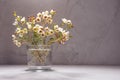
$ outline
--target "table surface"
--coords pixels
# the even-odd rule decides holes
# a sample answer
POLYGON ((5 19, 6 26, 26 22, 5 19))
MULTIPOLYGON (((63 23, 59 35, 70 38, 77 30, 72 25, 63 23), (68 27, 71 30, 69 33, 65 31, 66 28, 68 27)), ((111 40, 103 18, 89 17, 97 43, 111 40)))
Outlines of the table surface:
POLYGON ((53 71, 43 71, 39 70, 35 72, 28 71, 24 71, 29 67, 22 65, 23 66, 14 65, 10 66, 6 65, 7 66, 4 65, 0 66, 0 80, 120 80, 120 66, 82 66, 84 65, 78 66, 66 66, 62 65, 52 66, 53 71))

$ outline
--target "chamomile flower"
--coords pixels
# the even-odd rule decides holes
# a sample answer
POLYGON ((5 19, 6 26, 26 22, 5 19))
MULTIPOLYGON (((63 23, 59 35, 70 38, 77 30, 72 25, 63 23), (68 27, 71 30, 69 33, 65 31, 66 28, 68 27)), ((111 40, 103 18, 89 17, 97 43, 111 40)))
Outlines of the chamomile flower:
POLYGON ((24 33, 26 33, 27 35, 28 31, 27 28, 25 28, 23 29, 24 33))
POLYGON ((37 24, 34 26, 40 28, 38 29, 43 29, 43 26, 41 26, 38 24, 37 24))
POLYGON ((39 31, 39 27, 34 26, 33 29, 34 32, 38 33, 39 31))
POLYGON ((49 31, 50 29, 47 27, 44 28, 45 31, 49 31))
POLYGON ((42 11, 42 15, 48 15, 50 13, 47 11, 43 12, 42 11))
POLYGON ((21 43, 17 40, 12 41, 15 43, 17 47, 20 47, 21 45, 21 43))
POLYGON ((41 28, 39 31, 39 34, 42 34, 44 32, 41 28))
POLYGON ((37 17, 41 17, 40 18, 42 17, 42 13, 39 12, 37 15, 37 17))
POLYGON ((72 24, 71 20, 67 20, 67 24, 72 24))
POLYGON ((53 17, 50 15, 47 16, 49 20, 50 19, 53 17))
POLYGON ((48 32, 49 31, 45 32, 46 36, 49 36, 51 34, 48 32))
POLYGON ((36 22, 41 22, 41 18, 40 17, 36 17, 36 22))
POLYGON ((51 19, 49 19, 47 20, 48 24, 52 24, 53 20, 51 19))
POLYGON ((17 21, 20 21, 21 17, 19 16, 16 17, 17 21))
POLYGON ((51 15, 54 15, 56 12, 52 9, 50 12, 51 15))
POLYGON ((20 30, 20 31, 19 35, 18 33, 19 37, 23 37, 24 35, 24 30, 20 30))
POLYGON ((68 23, 67 19, 63 18, 62 17, 62 22, 66 24, 68 23))
POLYGON ((59 28, 59 26, 58 25, 54 25, 54 28, 55 30, 59 28))
POLYGON ((18 22, 16 18, 13 24, 14 26, 18 25, 18 22))
POLYGON ((21 30, 21 28, 16 28, 16 33, 19 34, 21 30))
POLYGON ((12 35, 13 40, 16 39, 16 36, 14 35, 12 35))
POLYGON ((24 24, 25 22, 25 18, 24 16, 21 20, 21 23, 24 24))
POLYGON ((40 34, 42 36, 40 37, 45 37, 45 32, 44 31, 40 34))
POLYGON ((47 20, 48 19, 48 15, 44 14, 43 17, 44 20, 47 20))
POLYGON ((22 43, 18 42, 15 44, 19 47, 22 45, 20 44, 22 43))
POLYGON ((65 31, 62 29, 64 28, 59 27, 58 30, 61 32, 65 31))
POLYGON ((50 35, 53 35, 54 33, 55 32, 51 29, 52 30, 49 30, 50 35))
POLYGON ((30 22, 27 22, 26 24, 28 29, 32 29, 32 26, 30 22))

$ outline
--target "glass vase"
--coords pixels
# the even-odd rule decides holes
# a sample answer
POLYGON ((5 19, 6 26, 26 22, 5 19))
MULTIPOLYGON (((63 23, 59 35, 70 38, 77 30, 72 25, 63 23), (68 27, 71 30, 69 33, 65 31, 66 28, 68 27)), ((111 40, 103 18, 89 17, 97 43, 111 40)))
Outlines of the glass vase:
POLYGON ((44 70, 51 70, 51 46, 49 45, 28 45, 27 48, 27 55, 28 67, 28 71, 44 70))

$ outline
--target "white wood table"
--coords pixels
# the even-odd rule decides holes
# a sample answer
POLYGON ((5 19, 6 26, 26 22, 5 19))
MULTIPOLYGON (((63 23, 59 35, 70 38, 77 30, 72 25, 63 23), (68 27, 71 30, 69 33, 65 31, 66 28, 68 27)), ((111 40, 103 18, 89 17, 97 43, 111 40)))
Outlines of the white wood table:
POLYGON ((120 66, 81 66, 83 65, 75 66, 67 66, 61 65, 53 66, 51 67, 55 70, 53 71, 42 71, 38 70, 37 72, 24 71, 27 69, 27 66, 11 65, 13 66, 7 65, 3 65, 1 66, 0 67, 0 80, 120 80, 120 66))

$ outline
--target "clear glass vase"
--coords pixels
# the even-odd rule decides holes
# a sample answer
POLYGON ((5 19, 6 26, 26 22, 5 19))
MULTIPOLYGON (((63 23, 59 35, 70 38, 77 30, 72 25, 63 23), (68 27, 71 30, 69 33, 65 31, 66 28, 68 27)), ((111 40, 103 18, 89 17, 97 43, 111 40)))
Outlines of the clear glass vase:
POLYGON ((27 53, 28 67, 28 71, 44 70, 51 70, 51 46, 49 45, 28 45, 27 48, 27 53))

